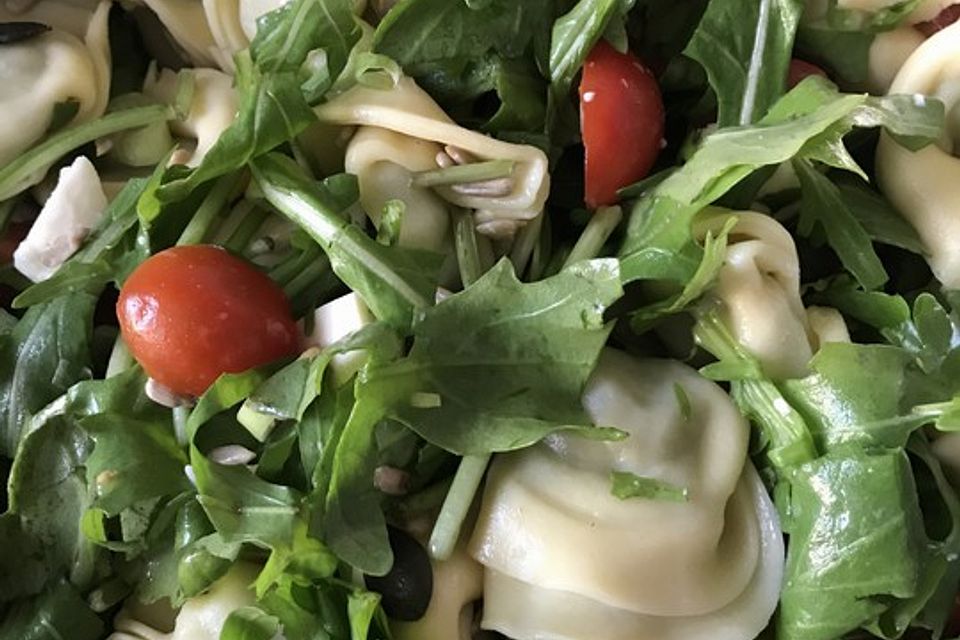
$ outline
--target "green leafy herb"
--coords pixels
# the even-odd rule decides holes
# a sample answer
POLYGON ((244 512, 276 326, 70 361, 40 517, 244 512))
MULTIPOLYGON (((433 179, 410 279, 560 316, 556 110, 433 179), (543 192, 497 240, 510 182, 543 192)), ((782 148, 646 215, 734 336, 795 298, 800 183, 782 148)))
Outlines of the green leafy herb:
POLYGON ((799 0, 715 0, 708 4, 706 12, 684 51, 704 67, 718 99, 718 124, 722 126, 751 124, 762 118, 770 107, 783 95, 792 52, 794 36, 804 5, 799 0))
POLYGON ((220 137, 204 157, 200 165, 186 176, 164 183, 156 193, 162 202, 183 200, 199 185, 237 170, 252 160, 302 133, 316 118, 303 97, 298 76, 293 72, 263 72, 242 54, 237 56, 236 80, 241 99, 236 120, 220 137))
POLYGON ((71 151, 97 139, 122 131, 172 119, 174 115, 171 108, 161 105, 151 105, 109 113, 96 120, 75 125, 62 129, 0 169, 0 201, 7 200, 41 181, 51 165, 71 151))
POLYGON ((520 284, 507 261, 502 261, 470 288, 428 311, 414 327, 414 344, 407 358, 370 371, 365 384, 360 387, 360 401, 368 393, 395 394, 389 414, 442 448, 462 454, 479 454, 525 447, 557 429, 589 426, 579 397, 611 328, 603 322, 603 311, 621 295, 616 264, 609 260, 596 260, 572 266, 556 276, 537 283, 520 284), (437 407, 420 407, 409 401, 415 392, 438 395, 437 407))
POLYGON ((310 234, 325 251, 336 274, 361 297, 376 317, 401 330, 409 328, 415 310, 431 306, 435 293, 437 273, 440 265, 439 257, 432 253, 382 246, 340 215, 342 209, 330 195, 307 178, 293 161, 278 154, 272 154, 256 161, 252 166, 259 185, 271 203, 310 234))
POLYGON ((942 105, 932 100, 910 107, 911 98, 904 96, 875 97, 838 93, 826 80, 811 77, 806 79, 774 105, 757 125, 721 129, 707 136, 687 163, 661 181, 636 202, 629 220, 626 239, 620 252, 624 281, 653 278, 664 278, 686 283, 702 260, 702 250, 691 240, 690 222, 701 209, 717 200, 757 169, 794 159, 814 158, 832 165, 847 166, 833 143, 859 123, 874 127, 878 122, 895 129, 908 141, 914 142, 939 130, 943 115, 942 105))
POLYGON ((465 2, 448 2, 444 0, 400 0, 378 25, 374 42, 374 50, 388 56, 416 75, 416 66, 452 59, 476 59, 493 50, 505 57, 512 58, 522 56, 532 41, 539 47, 545 49, 549 26, 553 18, 553 3, 540 0, 490 0, 481 8, 472 8, 465 2))
POLYGON ((92 331, 92 319, 96 298, 84 292, 64 296, 30 309, 9 334, 0 337, 0 455, 13 458, 22 433, 29 419, 50 402, 61 395, 73 384, 90 375, 90 354, 92 331))
POLYGON ((688 490, 660 480, 636 475, 628 472, 611 471, 611 494, 622 500, 639 498, 675 502, 684 502, 689 499, 688 490))
POLYGON ((922 519, 909 462, 905 453, 901 450, 874 454, 830 455, 809 463, 791 481, 791 518, 789 526, 790 544, 777 628, 778 636, 787 640, 831 640, 875 620, 890 606, 893 599, 908 599, 916 593, 923 563, 925 539, 922 519))
POLYGON ((260 18, 256 36, 250 48, 252 57, 258 67, 267 72, 298 72, 311 52, 322 49, 325 55, 327 69, 330 76, 335 78, 345 66, 351 50, 360 36, 360 30, 353 12, 353 3, 349 0, 295 0, 260 18))
POLYGON ((269 640, 277 636, 281 629, 279 621, 276 617, 270 616, 255 607, 242 607, 231 612, 224 623, 219 636, 221 640, 269 640))
POLYGON ((103 510, 109 515, 115 515, 145 499, 162 496, 171 497, 192 488, 183 471, 188 459, 178 444, 170 422, 139 420, 116 414, 99 414, 82 420, 80 425, 95 441, 94 450, 86 461, 87 482, 96 495, 94 506, 103 510))
POLYGON ((34 599, 14 603, 10 610, 5 611, 3 627, 0 631, 0 640, 60 640, 65 637, 74 640, 96 640, 102 637, 104 632, 104 624, 80 594, 67 581, 58 581, 50 586, 42 595, 34 599))
POLYGON ((794 164, 802 188, 801 227, 805 228, 808 236, 815 224, 824 230, 828 242, 840 258, 846 268, 859 282, 865 290, 876 289, 888 280, 888 276, 872 245, 870 237, 857 219, 847 207, 838 187, 828 178, 814 169, 808 162, 797 160, 794 164))
POLYGON ((549 61, 550 79, 553 85, 553 90, 557 96, 565 96, 590 51, 599 40, 613 20, 626 14, 633 4, 631 0, 579 0, 568 13, 558 18, 553 25, 549 61))

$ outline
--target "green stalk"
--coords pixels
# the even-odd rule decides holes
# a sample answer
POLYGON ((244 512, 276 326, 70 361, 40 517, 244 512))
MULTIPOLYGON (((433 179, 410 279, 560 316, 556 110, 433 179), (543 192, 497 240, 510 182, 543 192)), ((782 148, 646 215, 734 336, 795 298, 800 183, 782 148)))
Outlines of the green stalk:
POLYGON ((463 456, 449 491, 444 502, 429 541, 428 550, 431 557, 437 560, 446 560, 451 556, 459 538, 462 527, 491 458, 490 454, 463 456))
POLYGON ((698 314, 695 335, 696 341, 720 361, 707 367, 737 373, 723 377, 731 380, 731 394, 742 413, 757 425, 769 443, 768 456, 775 467, 782 470, 800 465, 817 457, 817 448, 812 435, 802 416, 788 403, 774 382, 763 376, 759 363, 742 349, 723 323, 715 309, 708 309, 698 314))
POLYGON ((574 247, 564 262, 563 268, 584 260, 589 260, 597 257, 608 240, 623 218, 621 207, 615 206, 613 207, 602 207, 593 214, 574 247))
POLYGON ((129 109, 107 114, 96 120, 71 126, 59 131, 6 165, 0 169, 0 200, 5 200, 21 192, 40 181, 49 166, 71 151, 96 139, 126 130, 145 126, 161 120, 173 119, 173 109, 164 105, 151 105, 129 109))
POLYGON ((545 212, 541 211, 536 217, 525 225, 519 232, 509 254, 509 258, 519 279, 523 279, 523 275, 531 261, 532 255, 538 243, 543 226, 545 212))
POLYGON ((528 275, 530 281, 538 281, 543 277, 552 255, 552 226, 549 218, 541 213, 542 225, 538 237, 531 256, 528 275))
POLYGON ((202 243, 209 230, 222 211, 226 206, 240 179, 242 173, 238 172, 218 179, 197 210, 181 234, 176 244, 180 246, 198 244, 202 243))
POLYGON ((317 245, 312 245, 302 251, 298 252, 287 258, 270 270, 269 274, 271 278, 282 286, 286 286, 290 282, 300 273, 319 258, 322 254, 320 249, 317 245))
POLYGON ((483 275, 484 271, 479 254, 476 232, 473 216, 468 211, 458 210, 455 214, 455 244, 457 259, 462 284, 465 289, 475 282, 483 275))
POLYGON ((259 207, 253 204, 245 214, 243 218, 224 243, 224 247, 228 250, 236 253, 247 252, 257 232, 262 226, 266 217, 265 212, 259 207))
POLYGON ((330 264, 326 256, 320 255, 312 261, 292 279, 284 286, 284 291, 289 299, 294 299, 307 290, 320 278, 330 270, 330 264))
POLYGON ((473 183, 509 177, 513 173, 515 162, 508 160, 496 160, 459 165, 416 173, 412 178, 412 185, 418 187, 434 187, 473 183))

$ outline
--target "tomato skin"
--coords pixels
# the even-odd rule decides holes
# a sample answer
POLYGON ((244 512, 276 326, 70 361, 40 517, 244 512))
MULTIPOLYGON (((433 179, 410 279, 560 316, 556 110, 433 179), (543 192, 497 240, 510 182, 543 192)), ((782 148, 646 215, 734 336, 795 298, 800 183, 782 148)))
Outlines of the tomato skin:
POLYGON ((800 59, 792 58, 790 62, 788 73, 787 84, 788 90, 794 87, 807 77, 814 75, 829 77, 823 69, 816 65, 800 59))
POLYGON ((960 4, 954 4, 946 7, 936 16, 931 20, 914 25, 917 30, 926 37, 930 37, 939 31, 955 23, 960 17, 960 4))
POLYGON ((218 247, 206 245, 173 247, 154 255, 137 268, 122 287, 116 308, 123 339, 132 354, 152 378, 179 394, 199 396, 223 373, 243 371, 295 353, 298 347, 298 331, 283 291, 265 275, 243 260, 218 247))
POLYGON ((645 177, 652 167, 662 147, 665 117, 661 94, 654 75, 632 54, 619 52, 602 39, 590 53, 584 65, 580 87, 581 128, 585 150, 585 201, 592 208, 614 204, 619 200, 616 191, 645 177))

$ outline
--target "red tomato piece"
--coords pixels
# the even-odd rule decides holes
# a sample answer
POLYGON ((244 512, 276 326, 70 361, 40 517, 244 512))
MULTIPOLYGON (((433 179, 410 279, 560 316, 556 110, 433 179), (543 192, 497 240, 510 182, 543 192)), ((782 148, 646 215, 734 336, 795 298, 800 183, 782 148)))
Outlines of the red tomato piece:
POLYGON ((206 245, 173 247, 153 256, 138 267, 122 287, 116 308, 123 338, 132 354, 152 378, 179 394, 201 395, 222 373, 243 371, 295 353, 298 347, 298 334, 288 301, 280 287, 251 265, 218 247, 206 245))
POLYGON ((645 177, 652 167, 663 145, 664 125, 664 106, 658 85, 652 73, 633 55, 620 53, 604 41, 600 41, 590 53, 584 65, 580 87, 580 116, 585 155, 585 201, 592 208, 613 204, 618 201, 617 191, 645 177))
POLYGON ((960 4, 954 4, 944 8, 938 15, 931 20, 916 24, 915 28, 925 36, 929 37, 941 30, 955 23, 960 17, 960 4))
POLYGON ((819 75, 824 77, 828 77, 827 73, 817 65, 795 58, 790 60, 787 83, 788 88, 792 89, 794 87, 807 77, 814 75, 819 75))

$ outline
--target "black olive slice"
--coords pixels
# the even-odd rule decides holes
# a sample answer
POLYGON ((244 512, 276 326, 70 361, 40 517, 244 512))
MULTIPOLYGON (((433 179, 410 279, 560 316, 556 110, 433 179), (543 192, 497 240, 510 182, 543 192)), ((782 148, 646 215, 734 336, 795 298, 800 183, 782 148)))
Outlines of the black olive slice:
POLYGON ((50 26, 36 22, 25 22, 0 22, 0 45, 19 43, 41 35, 51 30, 50 26))

